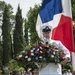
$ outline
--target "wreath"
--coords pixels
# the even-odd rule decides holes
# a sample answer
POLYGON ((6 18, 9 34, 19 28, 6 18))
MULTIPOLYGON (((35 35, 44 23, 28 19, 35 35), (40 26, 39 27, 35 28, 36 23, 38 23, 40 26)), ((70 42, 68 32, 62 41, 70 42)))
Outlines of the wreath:
POLYGON ((19 55, 17 59, 21 61, 24 61, 28 63, 29 62, 49 62, 53 63, 51 62, 56 63, 60 63, 63 59, 64 61, 65 55, 64 51, 57 47, 53 44, 49 44, 47 41, 45 44, 41 43, 37 44, 39 45, 34 46, 29 50, 25 50, 25 52, 24 52, 20 55, 19 55))

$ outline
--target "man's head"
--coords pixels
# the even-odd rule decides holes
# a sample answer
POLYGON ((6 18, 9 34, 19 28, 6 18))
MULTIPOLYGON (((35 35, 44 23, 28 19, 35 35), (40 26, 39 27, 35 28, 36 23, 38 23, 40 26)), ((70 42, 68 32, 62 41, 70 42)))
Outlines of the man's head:
POLYGON ((49 26, 43 26, 42 28, 43 36, 48 39, 50 38, 51 27, 49 26))

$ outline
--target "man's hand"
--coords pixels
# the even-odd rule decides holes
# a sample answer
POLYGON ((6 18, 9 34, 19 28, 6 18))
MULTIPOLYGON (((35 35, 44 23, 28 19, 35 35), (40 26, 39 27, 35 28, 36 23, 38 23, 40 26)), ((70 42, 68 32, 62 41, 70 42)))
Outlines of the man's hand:
POLYGON ((65 63, 69 62, 69 58, 65 58, 60 64, 67 64, 65 63))

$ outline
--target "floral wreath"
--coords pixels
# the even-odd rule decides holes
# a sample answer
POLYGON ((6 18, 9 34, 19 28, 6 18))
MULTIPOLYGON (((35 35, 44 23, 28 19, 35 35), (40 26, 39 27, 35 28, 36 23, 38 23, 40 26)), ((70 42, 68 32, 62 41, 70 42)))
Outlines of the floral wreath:
POLYGON ((64 60, 65 56, 65 55, 64 51, 57 47, 53 44, 49 44, 48 42, 44 43, 46 44, 40 43, 37 45, 33 47, 29 50, 27 50, 20 55, 19 54, 18 58, 15 58, 20 61, 31 62, 50 62, 59 63, 64 60))

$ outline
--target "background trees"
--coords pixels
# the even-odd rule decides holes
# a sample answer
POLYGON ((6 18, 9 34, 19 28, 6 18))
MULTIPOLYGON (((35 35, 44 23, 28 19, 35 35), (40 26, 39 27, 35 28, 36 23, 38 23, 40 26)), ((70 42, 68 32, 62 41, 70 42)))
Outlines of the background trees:
POLYGON ((5 66, 9 61, 11 57, 11 39, 10 30, 11 32, 10 23, 10 14, 11 16, 10 11, 8 5, 5 5, 4 11, 3 14, 3 18, 2 31, 3 40, 2 41, 3 45, 2 43, 3 51, 3 58, 2 56, 3 60, 3 65, 5 66))
MULTIPOLYGON (((75 0, 71 0, 72 3, 71 4, 72 5, 72 17, 73 17, 73 33, 74 33, 74 44, 75 44, 75 10, 74 10, 75 9, 75 0)), ((75 47, 74 47, 75 50, 75 47)), ((75 46, 75 45, 74 46, 75 46)))
POLYGON ((17 11, 15 18, 15 27, 13 36, 14 48, 14 55, 16 56, 19 52, 24 50, 24 44, 23 31, 23 21, 20 7, 19 5, 17 11))
POLYGON ((72 10, 72 14, 73 20, 75 23, 75 9, 74 11, 75 7, 75 0, 71 0, 72 10))
MULTIPOLYGON (((36 32, 36 22, 38 14, 39 9, 39 5, 35 5, 34 8, 30 8, 30 9, 27 15, 27 19, 25 21, 25 31, 28 32, 29 30, 29 39, 30 37, 29 44, 33 45, 31 44, 33 44, 38 40, 38 36, 36 32)), ((25 36, 25 39, 27 39, 27 36, 25 36)), ((26 34, 25 33, 25 35, 26 35, 26 34)), ((27 42, 27 41, 26 40, 26 42, 27 42)))

